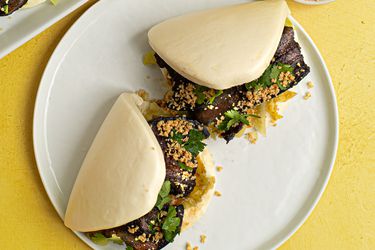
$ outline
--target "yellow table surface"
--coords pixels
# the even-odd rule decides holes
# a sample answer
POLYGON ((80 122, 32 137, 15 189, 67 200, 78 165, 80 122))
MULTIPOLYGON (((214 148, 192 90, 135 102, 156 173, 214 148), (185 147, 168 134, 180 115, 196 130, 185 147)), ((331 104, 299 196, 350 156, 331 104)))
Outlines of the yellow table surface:
MULTIPOLYGON (((332 176, 325 193, 312 214, 300 229, 280 249, 375 249, 375 79, 375 0, 339 0, 329 5, 311 7, 289 2, 294 17, 300 22, 316 43, 325 59, 333 79, 338 102, 340 117, 340 136, 338 154, 332 176)), ((0 193, 0 249, 89 249, 86 245, 64 226, 47 197, 38 173, 33 153, 32 136, 33 109, 37 90, 43 71, 52 52, 64 34, 77 18, 95 2, 91 1, 4 58, 0 60, 0 193)))

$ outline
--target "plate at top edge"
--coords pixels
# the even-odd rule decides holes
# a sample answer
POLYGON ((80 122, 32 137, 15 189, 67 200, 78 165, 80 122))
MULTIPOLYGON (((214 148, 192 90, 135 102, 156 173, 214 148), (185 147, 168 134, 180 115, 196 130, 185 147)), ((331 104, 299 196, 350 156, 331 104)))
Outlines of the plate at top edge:
POLYGON ((307 5, 321 5, 330 3, 336 1, 334 0, 293 0, 296 2, 307 5))
MULTIPOLYGON (((292 235, 305 220, 317 203, 329 179, 336 153, 338 136, 338 115, 335 95, 327 68, 314 43, 297 21, 292 18, 306 60, 312 71, 294 90, 299 94, 289 101, 282 120, 274 127, 269 127, 267 137, 261 137, 254 146, 244 139, 237 139, 227 145, 222 141, 209 141, 208 146, 214 157, 216 164, 224 166, 224 170, 217 174, 217 188, 222 194, 222 198, 214 197, 205 215, 190 229, 179 236, 165 249, 184 249, 187 240, 199 246, 199 234, 208 235, 204 249, 267 249, 276 248, 292 235), (313 81, 312 97, 307 101, 302 98, 307 90, 307 81, 313 81)), ((48 195, 59 216, 63 218, 71 190, 83 159, 99 127, 118 95, 124 91, 134 91, 142 88, 151 93, 152 97, 161 97, 166 88, 159 68, 142 65, 142 55, 150 49, 147 40, 147 30, 153 25, 167 18, 192 11, 233 4, 233 0, 216 0, 188 1, 162 0, 146 1, 102 0, 89 9, 69 30, 52 55, 42 78, 37 97, 34 116, 34 147, 39 172, 48 195)), ((93 249, 121 248, 113 245, 103 246, 95 245, 82 234, 74 232, 93 249)))
POLYGON ((79 7, 88 0, 60 0, 55 6, 48 1, 32 8, 20 9, 8 16, 0 16, 0 59, 35 36, 79 7))

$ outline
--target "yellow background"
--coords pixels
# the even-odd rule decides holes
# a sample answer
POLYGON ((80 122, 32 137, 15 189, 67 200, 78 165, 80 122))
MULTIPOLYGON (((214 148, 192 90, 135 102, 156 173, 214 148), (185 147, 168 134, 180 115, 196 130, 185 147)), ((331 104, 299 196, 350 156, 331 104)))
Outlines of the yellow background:
MULTIPOLYGON (((339 0, 332 4, 315 7, 310 7, 289 2, 294 17, 300 22, 316 43, 325 59, 333 79, 338 101, 340 117, 340 136, 338 153, 332 177, 321 200, 312 214, 301 228, 280 249, 375 249, 375 79, 375 0, 339 0)), ((70 230, 65 227, 52 206, 43 188, 35 162, 32 143, 32 126, 34 102, 41 75, 52 52, 63 35, 73 23, 95 1, 91 1, 4 58, 0 60, 0 199, 0 249, 89 249, 70 230)))

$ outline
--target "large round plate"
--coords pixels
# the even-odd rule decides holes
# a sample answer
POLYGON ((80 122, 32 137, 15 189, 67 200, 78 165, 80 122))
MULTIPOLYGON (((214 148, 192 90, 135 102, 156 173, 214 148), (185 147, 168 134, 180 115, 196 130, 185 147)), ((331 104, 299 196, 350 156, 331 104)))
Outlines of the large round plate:
MULTIPOLYGON (((166 249, 182 249, 187 241, 198 244, 200 234, 207 234, 207 241, 204 245, 204 249, 268 249, 277 247, 295 232, 311 212, 319 199, 329 179, 336 153, 338 134, 337 106, 330 76, 316 46, 298 23, 292 18, 306 59, 312 70, 308 77, 294 89, 299 95, 290 101, 283 118, 276 127, 269 128, 267 137, 261 138, 254 146, 244 139, 237 139, 227 145, 222 141, 209 141, 209 147, 218 165, 224 166, 224 170, 217 177, 217 189, 222 192, 222 197, 213 199, 204 217, 192 228, 178 237, 166 249), (309 79, 315 83, 311 99, 307 101, 301 98, 307 90, 306 83, 309 79)), ((43 76, 37 98, 34 119, 34 144, 38 168, 46 190, 59 215, 63 218, 71 190, 83 159, 99 127, 117 96, 124 91, 146 89, 155 97, 159 97, 166 90, 159 68, 142 65, 142 55, 150 49, 147 42, 147 31, 151 26, 164 19, 191 11, 229 4, 233 4, 233 0, 203 0, 199 1, 183 0, 141 0, 135 1, 113 0, 102 0, 83 15, 64 37, 52 56, 43 76)), ((83 234, 77 233, 87 244, 96 249, 106 249, 114 246, 101 247, 90 242, 83 234)))

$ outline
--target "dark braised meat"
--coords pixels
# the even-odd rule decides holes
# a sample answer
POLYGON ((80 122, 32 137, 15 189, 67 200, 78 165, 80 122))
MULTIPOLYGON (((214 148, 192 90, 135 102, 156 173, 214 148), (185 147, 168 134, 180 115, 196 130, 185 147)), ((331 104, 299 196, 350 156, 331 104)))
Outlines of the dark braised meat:
MULTIPOLYGON (((294 31, 292 27, 284 27, 283 34, 281 39, 277 50, 274 57, 275 59, 275 63, 279 62, 285 64, 291 65, 294 69, 293 71, 295 78, 293 85, 298 84, 310 71, 310 67, 304 62, 304 58, 301 52, 301 48, 299 44, 295 40, 294 35, 294 31)), ((283 92, 286 90, 282 91, 283 92)))
POLYGON ((195 186, 195 177, 197 160, 195 155, 181 147, 180 143, 175 143, 174 136, 179 135, 186 134, 181 140, 184 142, 189 134, 190 130, 200 131, 204 137, 205 140, 209 135, 207 129, 203 127, 200 123, 194 120, 189 120, 182 117, 174 117, 172 118, 158 118, 150 122, 151 127, 163 151, 166 164, 166 180, 171 181, 171 194, 176 196, 178 198, 185 197, 191 193, 195 186), (162 136, 161 126, 170 126, 171 129, 169 134, 163 130, 164 134, 162 136), (182 163, 192 170, 187 172, 185 168, 181 168, 181 162, 182 163))
MULTIPOLYGON (((119 227, 100 231, 87 233, 89 237, 98 233, 102 233, 105 237, 110 238, 115 235, 121 238, 121 240, 125 242, 127 246, 131 246, 135 250, 157 250, 161 249, 169 243, 164 237, 162 228, 168 214, 169 207, 167 204, 161 211, 155 208, 151 211, 142 217, 127 224, 119 227)), ((184 209, 182 205, 174 207, 177 213, 175 217, 180 219, 180 223, 178 227, 181 228, 184 213, 184 209)), ((178 232, 181 230, 178 228, 178 232)))
POLYGON ((0 16, 6 16, 12 14, 12 13, 20 8, 27 3, 28 0, 0 0, 0 16))
POLYGON ((241 86, 237 87, 233 87, 229 89, 223 90, 223 93, 214 99, 213 103, 205 103, 198 105, 192 114, 191 114, 193 118, 206 125, 207 125, 214 121, 214 119, 232 108, 242 97, 242 93, 240 92, 241 86))
POLYGON ((224 139, 226 140, 227 144, 228 144, 243 127, 244 125, 243 123, 239 123, 239 124, 235 126, 230 128, 230 129, 226 131, 221 134, 224 139))

